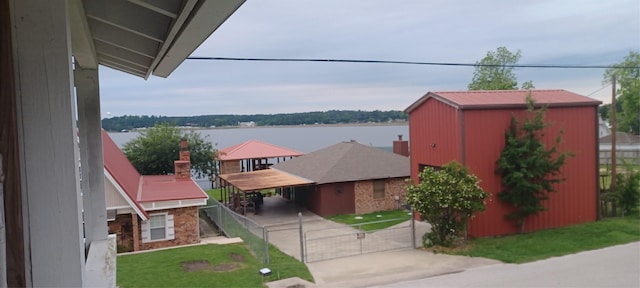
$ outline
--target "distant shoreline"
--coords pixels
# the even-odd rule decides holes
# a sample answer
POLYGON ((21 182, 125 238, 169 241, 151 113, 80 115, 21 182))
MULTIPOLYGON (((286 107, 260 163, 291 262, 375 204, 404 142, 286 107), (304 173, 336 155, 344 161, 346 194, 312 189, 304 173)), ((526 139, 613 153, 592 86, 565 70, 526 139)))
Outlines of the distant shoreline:
MULTIPOLYGON (((248 127, 236 126, 231 126, 219 127, 220 128, 278 128, 283 127, 281 128, 302 127, 349 127, 372 126, 407 126, 409 122, 394 122, 390 123, 347 123, 325 124, 310 124, 288 125, 281 125, 259 126, 248 127)), ((214 129, 219 128, 217 127, 209 129, 214 129)))
MULTIPOLYGON (((347 123, 325 124, 310 124, 288 125, 280 125, 258 126, 232 126, 210 127, 179 127, 179 129, 184 130, 204 130, 227 129, 239 129, 262 128, 292 128, 303 127, 307 128, 320 127, 352 127, 375 126, 408 126, 408 120, 407 122, 375 123, 347 123)), ((145 128, 138 128, 128 131, 109 131, 109 133, 123 133, 136 132, 141 130, 145 130, 145 128)))

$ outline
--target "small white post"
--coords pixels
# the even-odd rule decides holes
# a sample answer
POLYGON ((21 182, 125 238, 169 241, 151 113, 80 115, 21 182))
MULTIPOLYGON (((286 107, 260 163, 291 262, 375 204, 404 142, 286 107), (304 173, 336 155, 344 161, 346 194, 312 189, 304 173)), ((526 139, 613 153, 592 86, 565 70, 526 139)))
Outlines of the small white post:
POLYGON ((1 153, 0 155, 0 287, 7 287, 6 274, 6 240, 5 235, 4 204, 3 185, 4 181, 3 164, 3 158, 1 153))
POLYGON ((306 263, 304 253, 304 246, 303 229, 302 218, 302 214, 300 211, 298 214, 299 225, 299 229, 300 247, 300 258, 302 263, 306 263))

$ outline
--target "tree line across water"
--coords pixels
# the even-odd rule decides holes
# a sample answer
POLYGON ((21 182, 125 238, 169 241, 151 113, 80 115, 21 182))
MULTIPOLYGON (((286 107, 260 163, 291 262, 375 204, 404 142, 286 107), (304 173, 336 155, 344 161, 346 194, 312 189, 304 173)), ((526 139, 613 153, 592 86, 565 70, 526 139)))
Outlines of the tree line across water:
POLYGON ((240 115, 212 115, 190 116, 141 116, 127 115, 102 119, 102 124, 103 128, 108 131, 113 131, 132 130, 137 128, 152 127, 158 123, 169 123, 173 125, 201 128, 218 127, 241 126, 241 123, 249 123, 253 122, 255 126, 303 125, 324 124, 376 123, 403 122, 407 121, 407 116, 404 112, 395 110, 385 111, 374 110, 376 111, 329 110, 331 111, 294 113, 270 114, 240 115))

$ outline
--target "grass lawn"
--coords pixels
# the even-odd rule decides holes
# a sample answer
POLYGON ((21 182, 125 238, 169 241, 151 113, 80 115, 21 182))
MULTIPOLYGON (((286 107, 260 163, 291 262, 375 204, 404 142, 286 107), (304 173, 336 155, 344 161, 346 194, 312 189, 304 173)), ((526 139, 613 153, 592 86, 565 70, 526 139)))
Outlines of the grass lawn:
MULTIPOLYGON (((216 189, 212 189, 206 190, 206 193, 211 197, 219 201, 223 200, 222 199, 222 192, 221 188, 214 188, 216 189)), ((260 192, 263 194, 269 193, 275 194, 275 189, 265 189, 260 192)))
POLYGON ((610 218, 601 221, 542 231, 519 235, 508 236, 497 238, 485 238, 471 240, 466 247, 455 249, 446 253, 491 258, 510 263, 523 263, 590 250, 637 241, 640 241, 640 219, 637 215, 623 218, 610 218))
MULTIPOLYGON (((211 244, 171 249, 130 255, 119 255, 117 261, 117 285, 124 288, 137 287, 264 287, 263 280, 258 271, 264 267, 249 251, 243 244, 215 245, 211 244), (191 271, 185 270, 185 265, 189 265, 191 271)), ((304 264, 270 246, 271 264, 266 266, 272 270, 273 275, 263 278, 265 282, 296 276, 309 281, 313 281, 311 274, 304 264)))
POLYGON ((406 210, 400 209, 401 210, 383 211, 359 215, 353 214, 346 214, 331 216, 327 218, 333 221, 349 225, 378 221, 385 221, 383 222, 362 225, 360 229, 367 231, 377 230, 387 228, 410 219, 410 214, 406 210))
POLYGON ((222 199, 222 193, 220 188, 215 188, 217 189, 212 189, 206 190, 206 192, 209 196, 210 197, 215 199, 219 201, 223 200, 222 199))

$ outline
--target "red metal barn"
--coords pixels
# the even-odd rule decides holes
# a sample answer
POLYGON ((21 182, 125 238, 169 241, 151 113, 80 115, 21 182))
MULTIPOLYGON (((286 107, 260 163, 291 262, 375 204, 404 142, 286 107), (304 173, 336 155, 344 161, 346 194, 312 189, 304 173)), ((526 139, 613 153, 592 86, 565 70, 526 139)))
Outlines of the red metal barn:
POLYGON ((595 221, 597 216, 598 174, 598 125, 597 108, 601 102, 564 90, 507 90, 493 91, 429 92, 405 110, 409 115, 411 158, 411 178, 417 183, 419 170, 426 165, 440 166, 454 160, 466 165, 481 181, 481 188, 492 194, 485 210, 469 221, 469 236, 476 237, 510 234, 518 232, 514 223, 505 219, 504 215, 509 212, 509 206, 501 202, 496 196, 501 190, 501 177, 495 174, 496 162, 504 146, 504 134, 509 125, 512 113, 520 118, 526 115, 525 97, 530 91, 537 104, 548 105, 545 121, 551 124, 544 130, 544 141, 550 146, 560 131, 564 132, 559 150, 573 152, 575 156, 567 159, 561 171, 567 180, 556 186, 557 192, 551 194, 545 205, 549 209, 529 218, 525 224, 525 230, 530 231, 558 227, 586 222, 595 221))

